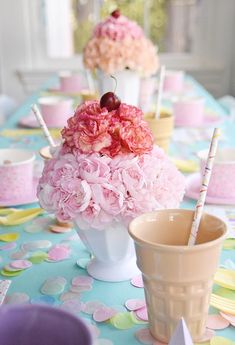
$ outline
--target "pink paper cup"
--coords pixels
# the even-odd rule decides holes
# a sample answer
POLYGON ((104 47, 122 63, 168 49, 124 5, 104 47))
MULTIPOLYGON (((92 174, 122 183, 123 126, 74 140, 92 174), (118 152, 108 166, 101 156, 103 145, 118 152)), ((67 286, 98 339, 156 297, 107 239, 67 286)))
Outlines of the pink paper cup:
POLYGON ((203 122, 205 109, 204 108, 204 100, 205 99, 197 97, 199 98, 187 98, 178 100, 173 103, 173 115, 175 119, 175 125, 178 126, 182 126, 191 127, 201 125, 203 122))
MULTIPOLYGON (((211 175, 210 181, 208 187, 208 195, 212 197, 231 198, 235 198, 235 186, 234 182, 235 172, 235 148, 219 148, 216 155, 211 175)), ((208 153, 208 150, 203 150, 198 152, 198 156, 200 160, 201 176, 203 176, 207 157, 208 153)))
POLYGON ((182 92, 184 85, 184 73, 183 71, 171 70, 167 70, 165 76, 163 87, 163 90, 167 92, 179 93, 182 92))
POLYGON ((73 112, 73 101, 71 98, 67 98, 54 96, 49 96, 47 97, 43 97, 39 98, 38 103, 44 120, 48 127, 56 127, 60 128, 64 127, 67 123, 67 121, 71 116, 73 112))
POLYGON ((66 72, 62 72, 59 74, 60 86, 60 90, 64 92, 69 92, 74 93, 79 92, 83 89, 84 85, 84 83, 82 79, 82 76, 78 74, 73 74, 73 73, 69 71, 64 71, 66 72))
POLYGON ((17 198, 22 194, 26 196, 31 195, 33 183, 33 172, 35 156, 33 152, 27 150, 21 149, 0 149, 0 200, 7 200, 17 198))

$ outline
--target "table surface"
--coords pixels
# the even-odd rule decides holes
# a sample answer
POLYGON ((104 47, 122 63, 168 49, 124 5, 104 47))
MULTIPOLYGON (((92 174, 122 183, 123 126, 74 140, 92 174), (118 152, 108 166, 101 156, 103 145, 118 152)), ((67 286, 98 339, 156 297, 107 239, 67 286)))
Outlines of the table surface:
MULTIPOLYGON (((76 264, 77 260, 84 258, 88 259, 90 255, 77 236, 75 230, 65 234, 58 234, 50 232, 47 225, 43 225, 43 219, 50 221, 53 220, 46 214, 30 222, 17 226, 0 226, 0 234, 14 232, 20 233, 14 249, 6 250, 1 250, 2 241, 0 244, 0 264, 2 268, 12 260, 10 256, 19 249, 23 243, 38 240, 50 240, 53 245, 59 243, 66 243, 71 249, 70 259, 58 262, 46 262, 35 264, 29 269, 22 272, 19 276, 11 278, 0 276, 0 279, 11 279, 12 283, 8 292, 9 296, 18 296, 14 293, 24 293, 28 295, 29 303, 41 296, 40 289, 48 277, 62 276, 68 281, 64 291, 68 291, 73 277, 80 275, 86 275, 86 270, 81 268, 76 264)), ((31 104, 37 101, 38 97, 45 91, 48 86, 53 84, 55 79, 51 78, 41 89, 26 100, 8 120, 0 134, 0 147, 21 147, 33 149, 36 153, 42 147, 48 144, 41 134, 32 134, 29 129, 21 134, 10 130, 16 129, 18 121, 29 114, 31 104)), ((137 288, 131 285, 130 281, 117 283, 109 283, 95 280, 92 290, 81 293, 81 301, 99 301, 120 311, 125 311, 124 304, 126 300, 136 298, 144 298, 143 288, 137 288)), ((173 141, 170 152, 173 156, 186 159, 190 158, 195 159, 195 152, 200 149, 207 148, 213 128, 204 126, 203 128, 191 129, 178 128, 174 130, 173 141)), ((235 125, 230 119, 225 110, 208 92, 191 77, 187 77, 187 86, 194 95, 205 97, 208 111, 218 114, 223 134, 220 144, 222 146, 235 146, 235 125)), ((87 320, 87 322, 97 326, 100 332, 99 338, 112 340, 111 344, 140 344, 134 335, 137 330, 148 326, 147 324, 133 325, 130 329, 120 330, 108 323, 97 323, 93 321, 91 316, 82 312, 76 314, 87 320)), ((235 213, 235 205, 230 207, 211 205, 207 209, 217 214, 226 214, 227 210, 235 213)), ((221 331, 216 331, 216 335, 235 340, 235 329, 231 326, 221 331)), ((235 250, 223 250, 221 257, 221 264, 228 259, 235 261, 235 250)), ((181 206, 192 210, 195 204, 193 200, 185 199, 181 206)), ((60 295, 56 295, 54 305, 61 306, 60 295)), ((37 203, 19 207, 27 208, 38 207, 37 203)), ((235 237, 235 229, 231 226, 231 237, 235 237)), ((170 107, 172 102, 165 100, 165 106, 170 107)), ((37 153, 37 162, 41 165, 42 161, 37 153)), ((233 299, 235 299, 235 292, 231 292, 233 299)), ((218 313, 215 309, 211 308, 211 312, 218 313)), ((102 344, 101 340, 96 344, 102 344)))

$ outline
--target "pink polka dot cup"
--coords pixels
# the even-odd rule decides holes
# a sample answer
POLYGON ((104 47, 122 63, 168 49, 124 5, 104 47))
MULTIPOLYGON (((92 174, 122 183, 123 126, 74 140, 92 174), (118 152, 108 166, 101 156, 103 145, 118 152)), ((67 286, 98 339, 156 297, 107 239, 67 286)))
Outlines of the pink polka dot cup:
POLYGON ((194 97, 196 98, 183 98, 173 102, 173 115, 175 119, 175 125, 178 126, 182 126, 189 127, 198 126, 202 125, 204 119, 205 107, 205 102, 203 98, 199 97, 194 97))
POLYGON ((39 98, 38 103, 44 120, 48 127, 56 127, 60 128, 64 127, 67 123, 67 121, 71 116, 73 112, 73 101, 71 98, 67 98, 55 96, 46 96, 48 97, 43 97, 39 98))
MULTIPOLYGON (((212 197, 229 198, 235 198, 235 186, 234 182, 235 170, 235 148, 220 148, 217 152, 212 170, 211 177, 208 187, 208 195, 212 197)), ((198 156, 200 160, 201 172, 203 176, 208 152, 207 150, 203 150, 198 152, 198 156)))
POLYGON ((26 197, 32 195, 33 181, 33 174, 35 155, 33 152, 27 150, 21 149, 0 149, 0 200, 11 200, 15 198, 19 198, 20 195, 24 195, 26 197))
POLYGON ((73 93, 80 92, 84 87, 84 82, 81 74, 74 74, 70 71, 64 71, 59 74, 60 86, 60 90, 64 92, 68 92, 73 93))
POLYGON ((165 77, 163 85, 163 90, 167 92, 180 93, 182 92, 184 85, 184 73, 183 71, 171 70, 167 70, 165 74, 165 77))

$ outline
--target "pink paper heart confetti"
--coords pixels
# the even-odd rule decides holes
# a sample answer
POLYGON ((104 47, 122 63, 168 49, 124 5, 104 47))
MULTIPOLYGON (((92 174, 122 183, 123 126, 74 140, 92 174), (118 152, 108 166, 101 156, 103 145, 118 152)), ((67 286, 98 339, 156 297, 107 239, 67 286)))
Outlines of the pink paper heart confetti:
POLYGON ((53 261, 60 261, 64 260, 68 258, 70 254, 70 251, 66 246, 62 245, 57 245, 55 246, 49 250, 48 255, 48 259, 46 260, 53 261))
POLYGON ((131 284, 136 287, 141 288, 145 287, 144 286, 143 282, 142 275, 140 275, 133 277, 131 280, 131 284))
POLYGON ((208 315, 206 326, 208 328, 214 330, 221 330, 227 328, 230 324, 230 322, 224 318, 224 317, 219 314, 214 314, 212 315, 208 315))
POLYGON ((20 269, 21 270, 29 268, 33 265, 32 264, 30 261, 21 259, 20 260, 16 260, 11 262, 10 265, 12 267, 16 269, 20 269))
POLYGON ((64 292, 64 293, 60 295, 60 300, 62 301, 66 301, 72 299, 76 299, 80 300, 80 294, 78 293, 68 292, 64 292))
POLYGON ((104 305, 104 304, 99 301, 91 301, 84 303, 82 310, 85 313, 91 315, 98 309, 105 306, 104 305))
POLYGON ((92 277, 88 276, 77 276, 72 279, 72 285, 74 286, 78 286, 89 285, 93 284, 94 280, 92 277))
POLYGON ((147 307, 144 307, 135 311, 135 315, 141 320, 146 321, 148 321, 147 307))
POLYGON ((148 345, 152 345, 155 341, 156 343, 156 339, 153 338, 148 328, 142 328, 135 332, 135 336, 139 342, 141 342, 143 344, 148 345))
POLYGON ((111 308, 104 306, 102 306, 94 311, 93 315, 93 319, 97 322, 103 322, 108 320, 114 316, 116 313, 117 315, 117 311, 111 308))
POLYGON ((75 293, 79 293, 92 290, 92 285, 85 285, 81 286, 72 286, 70 287, 70 291, 75 293))
POLYGON ((16 304, 27 303, 30 299, 30 298, 26 293, 16 292, 9 295, 8 295, 5 297, 4 304, 16 304))
POLYGON ((71 231, 71 228, 67 227, 64 227, 56 225, 50 225, 49 228, 49 230, 55 233, 67 233, 71 231))
POLYGON ((0 245, 0 250, 6 251, 9 250, 13 249, 17 246, 16 242, 10 242, 5 244, 1 246, 0 245))
POLYGON ((82 302, 77 299, 70 299, 65 301, 61 304, 60 308, 61 306, 61 308, 74 313, 79 313, 81 311, 82 307, 82 302))
POLYGON ((27 255, 27 251, 26 251, 22 249, 19 250, 11 254, 10 257, 11 259, 16 260, 25 258, 27 255))
POLYGON ((205 333, 204 334, 200 339, 200 340, 197 341, 202 342, 210 341, 215 335, 215 331, 210 329, 206 329, 205 333))
POLYGON ((137 310, 146 306, 146 304, 145 300, 139 299, 130 299, 125 302, 125 304, 126 308, 131 311, 133 311, 137 310))

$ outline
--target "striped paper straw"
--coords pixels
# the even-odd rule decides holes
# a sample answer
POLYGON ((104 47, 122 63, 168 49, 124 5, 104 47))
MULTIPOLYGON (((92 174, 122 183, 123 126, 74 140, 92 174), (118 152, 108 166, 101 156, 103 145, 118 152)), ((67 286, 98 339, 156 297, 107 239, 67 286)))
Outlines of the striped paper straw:
POLYGON ((191 246, 195 245, 197 235, 202 215, 204 205, 206 197, 208 186, 210 180, 213 164, 217 149, 218 143, 218 139, 220 135, 220 129, 216 128, 215 127, 213 134, 207 159, 204 174, 202 180, 202 185, 200 191, 199 198, 197 202, 194 214, 193 222, 192 224, 188 245, 191 246))
POLYGON ((163 85, 165 77, 165 65, 162 65, 161 69, 160 70, 159 84, 158 91, 157 102, 155 115, 155 119, 159 119, 160 117, 160 112, 161 104, 163 89, 163 85))
POLYGON ((45 122, 36 104, 33 104, 31 108, 40 126, 48 142, 51 147, 56 147, 56 145, 53 139, 50 134, 45 122))
POLYGON ((2 305, 6 295, 11 283, 11 280, 0 280, 0 305, 2 305))

